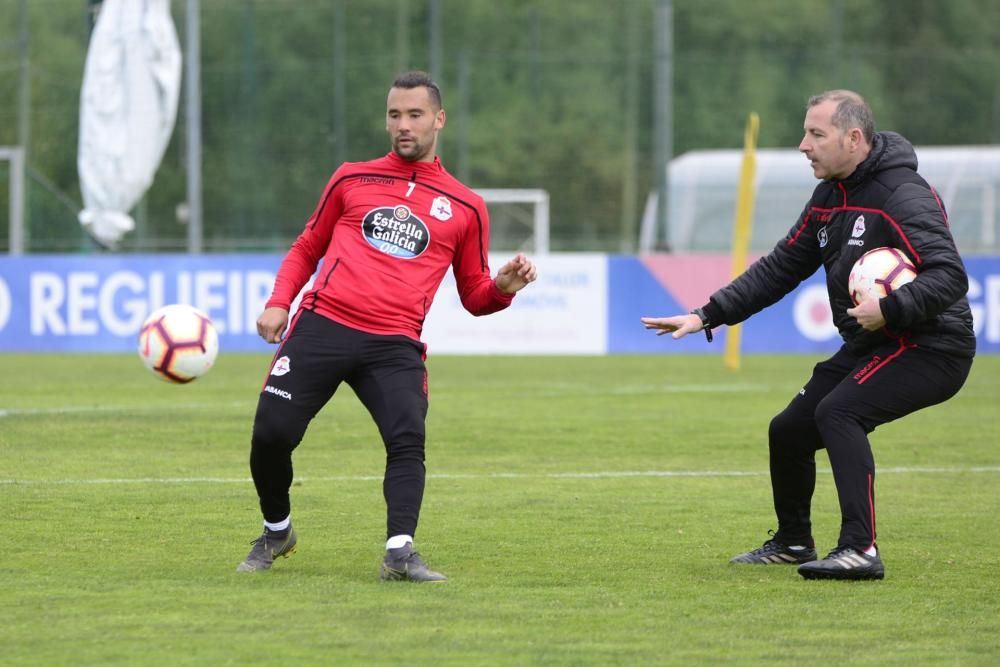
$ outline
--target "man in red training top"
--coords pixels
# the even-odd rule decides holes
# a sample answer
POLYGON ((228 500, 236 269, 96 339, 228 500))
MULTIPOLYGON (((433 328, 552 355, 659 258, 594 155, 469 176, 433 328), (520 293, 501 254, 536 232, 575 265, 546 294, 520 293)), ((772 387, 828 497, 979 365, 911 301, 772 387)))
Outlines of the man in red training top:
POLYGON ((452 266, 463 306, 477 317, 507 308, 516 293, 537 278, 535 266, 520 253, 491 275, 487 260, 489 221, 484 200, 449 174, 436 155, 437 135, 446 122, 438 85, 424 72, 408 72, 393 82, 387 97, 386 124, 393 150, 383 157, 368 162, 343 164, 331 177, 314 212, 280 266, 272 295, 257 322, 258 333, 271 344, 281 342, 260 395, 252 433, 250 466, 264 519, 264 530, 237 571, 269 570, 275 557, 291 555, 298 540, 291 524, 289 491, 292 481, 292 455, 313 416, 330 400, 341 383, 346 382, 371 413, 388 453, 382 491, 387 505, 387 546, 380 573, 383 580, 442 581, 447 577, 429 569, 412 546, 424 490, 425 419, 428 406, 425 349, 420 339, 424 319, 447 269, 452 266), (289 307, 322 260, 322 267, 289 325, 289 307))

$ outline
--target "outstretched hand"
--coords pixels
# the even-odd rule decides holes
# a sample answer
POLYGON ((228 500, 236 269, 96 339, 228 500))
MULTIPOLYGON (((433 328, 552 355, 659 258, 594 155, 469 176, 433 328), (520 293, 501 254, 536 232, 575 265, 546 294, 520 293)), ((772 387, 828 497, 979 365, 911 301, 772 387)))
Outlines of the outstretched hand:
POLYGON ((698 315, 691 314, 657 318, 651 317, 644 317, 640 319, 646 329, 656 330, 657 336, 672 333, 672 339, 679 339, 688 334, 694 332, 701 331, 703 327, 701 319, 698 315))
POLYGON ((509 294, 515 293, 537 279, 537 271, 535 266, 523 253, 519 253, 499 269, 496 276, 495 283, 502 292, 509 294))

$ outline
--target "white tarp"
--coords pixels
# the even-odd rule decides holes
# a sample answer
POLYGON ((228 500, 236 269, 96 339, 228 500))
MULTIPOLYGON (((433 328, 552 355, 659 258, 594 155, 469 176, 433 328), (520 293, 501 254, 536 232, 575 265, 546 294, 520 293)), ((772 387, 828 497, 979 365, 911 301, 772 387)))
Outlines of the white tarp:
POLYGON ((98 242, 107 247, 114 247, 126 233, 134 229, 134 222, 128 214, 150 186, 174 128, 181 78, 181 57, 178 40, 169 9, 169 0, 104 0, 89 46, 81 91, 78 168, 84 208, 78 216, 81 224, 98 242))

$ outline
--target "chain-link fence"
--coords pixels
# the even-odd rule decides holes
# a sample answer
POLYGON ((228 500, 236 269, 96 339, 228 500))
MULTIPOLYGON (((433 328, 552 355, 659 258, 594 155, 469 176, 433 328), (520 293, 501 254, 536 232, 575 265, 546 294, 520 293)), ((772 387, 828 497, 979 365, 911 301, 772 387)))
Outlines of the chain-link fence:
MULTIPOLYGON (((704 148, 739 148, 747 113, 761 115, 761 148, 794 148, 799 141, 805 100, 813 93, 838 86, 858 89, 870 99, 881 129, 893 129, 926 146, 1000 143, 1000 4, 989 0, 886 0, 878 4, 860 0, 624 0, 199 0, 173 0, 170 8, 183 46, 188 8, 200 5, 204 251, 285 250, 310 214, 327 179, 340 162, 372 159, 388 151, 383 108, 388 85, 400 70, 429 69, 442 85, 448 118, 439 149, 446 168, 474 188, 540 189, 550 193, 552 250, 634 252, 648 195, 656 189, 654 143, 656 77, 669 76, 673 155, 704 148), (670 36, 654 34, 655 12, 667 5, 673 14, 670 36)), ((80 87, 95 0, 0 0, 0 62, 0 146, 25 146, 25 249, 29 252, 98 252, 76 220, 81 201, 76 165, 80 87)), ((183 98, 174 134, 152 187, 133 213, 138 227, 121 243, 121 252, 182 251, 186 248, 186 120, 183 98)), ((9 250, 10 162, 0 161, 0 251, 9 250)), ((520 247, 523 225, 498 208, 497 246, 520 247)), ((774 240, 754 237, 756 250, 768 249, 774 240)), ((661 231, 660 248, 671 236, 661 231)))

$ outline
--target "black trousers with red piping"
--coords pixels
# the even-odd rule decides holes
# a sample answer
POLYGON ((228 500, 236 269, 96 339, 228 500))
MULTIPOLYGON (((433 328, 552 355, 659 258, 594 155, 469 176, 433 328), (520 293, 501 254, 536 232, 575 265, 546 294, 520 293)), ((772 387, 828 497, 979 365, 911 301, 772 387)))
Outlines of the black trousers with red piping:
POLYGON ((816 478, 815 451, 826 448, 828 454, 841 509, 841 527, 837 546, 850 546, 862 551, 875 544, 875 466, 868 435, 877 427, 923 408, 945 401, 957 393, 969 375, 972 359, 918 347, 903 341, 892 341, 860 358, 842 348, 830 358, 817 364, 809 381, 783 411, 771 420, 769 431, 770 469, 774 502, 778 523, 775 540, 788 545, 814 545, 810 513, 816 478))
POLYGON ((302 440, 309 423, 343 383, 350 385, 378 427, 386 452, 383 493, 387 508, 387 535, 415 535, 425 484, 425 422, 428 406, 424 345, 407 337, 378 335, 352 329, 309 311, 300 311, 274 358, 258 401, 251 443, 250 467, 265 521, 280 522, 290 514, 290 489, 293 477, 292 452, 302 440))

